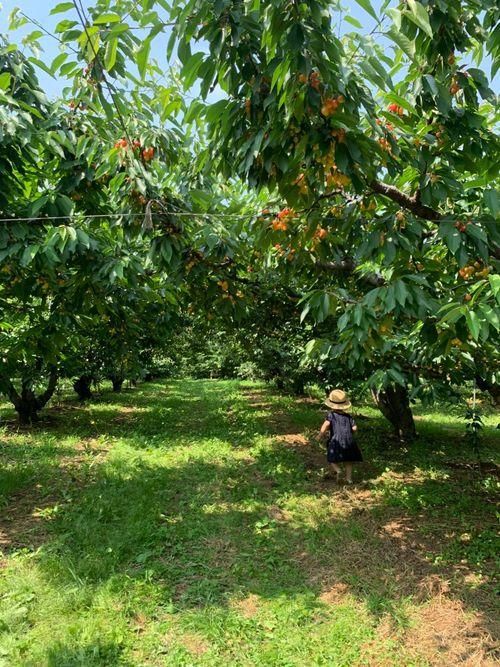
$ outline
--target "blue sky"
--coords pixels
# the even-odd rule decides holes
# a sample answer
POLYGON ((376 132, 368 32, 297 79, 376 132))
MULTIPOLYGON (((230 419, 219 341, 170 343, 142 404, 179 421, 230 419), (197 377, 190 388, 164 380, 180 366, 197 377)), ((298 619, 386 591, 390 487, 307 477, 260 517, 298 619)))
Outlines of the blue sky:
MULTIPOLYGON (((53 32, 54 27, 65 15, 50 16, 50 9, 61 0, 0 0, 0 34, 4 34, 8 31, 9 14, 15 7, 19 7, 25 14, 40 22, 44 27, 53 32)), ((355 2, 344 2, 350 9, 350 14, 361 22, 367 32, 371 30, 374 25, 374 20, 355 2)), ((40 79, 45 91, 50 96, 57 96, 64 86, 68 85, 68 81, 57 81, 41 71, 40 79)), ((59 45, 56 40, 48 37, 41 40, 45 52, 40 55, 40 59, 49 64, 59 52, 59 45)), ((167 38, 156 40, 153 54, 160 63, 165 61, 163 50, 167 42, 167 38)), ((11 35, 11 41, 21 45, 23 35, 36 28, 28 26, 11 35)), ((382 0, 371 0, 376 12, 382 4, 382 0)), ((93 4, 90 0, 84 0, 84 6, 89 6, 93 4)), ((489 75, 489 62, 484 65, 489 75)), ((498 82, 499 76, 494 83, 496 88, 498 82)), ((346 23, 350 30, 354 28, 346 23)))
MULTIPOLYGON (((69 14, 50 15, 50 10, 61 0, 0 0, 1 9, 0 14, 0 34, 8 32, 9 16, 12 10, 16 7, 20 8, 25 14, 38 21, 48 30, 52 32, 54 27, 62 18, 66 18, 69 14)), ((45 52, 40 55, 40 59, 50 64, 59 52, 59 45, 56 40, 47 37, 40 40, 45 52)), ((59 94, 64 86, 68 85, 67 81, 57 81, 41 71, 40 79, 46 92, 51 96, 55 96, 59 94)), ((375 22, 361 7, 354 2, 350 2, 350 14, 361 22, 367 31, 371 30, 375 22)), ((37 28, 34 26, 28 26, 10 35, 10 40, 21 46, 23 35, 37 28)), ((163 40, 157 39, 154 44, 155 51, 153 55, 161 62, 165 60, 162 51, 166 45, 168 37, 163 40)), ((377 9, 382 4, 382 0, 372 0, 372 5, 377 9)), ((84 6, 89 6, 93 4, 91 0, 84 0, 84 6)))

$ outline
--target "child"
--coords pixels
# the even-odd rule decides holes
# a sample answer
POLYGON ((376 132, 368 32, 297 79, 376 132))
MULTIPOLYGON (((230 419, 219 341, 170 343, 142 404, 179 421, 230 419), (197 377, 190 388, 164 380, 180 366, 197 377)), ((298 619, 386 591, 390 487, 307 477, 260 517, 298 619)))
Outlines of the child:
POLYGON ((357 427, 352 416, 346 413, 352 405, 344 391, 338 389, 330 392, 325 404, 333 410, 327 414, 320 431, 320 439, 328 432, 327 451, 327 460, 331 465, 336 474, 337 483, 342 473, 339 463, 345 463, 346 482, 352 485, 352 476, 353 462, 363 461, 361 452, 354 439, 353 432, 357 432, 357 427))

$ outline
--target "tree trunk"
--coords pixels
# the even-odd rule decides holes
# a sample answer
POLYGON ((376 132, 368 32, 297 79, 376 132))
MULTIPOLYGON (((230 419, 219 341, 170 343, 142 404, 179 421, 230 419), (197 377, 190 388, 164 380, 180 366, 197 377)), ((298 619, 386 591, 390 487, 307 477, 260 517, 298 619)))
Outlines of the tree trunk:
POLYGON ((39 412, 47 403, 53 395, 57 385, 58 377, 55 367, 50 372, 49 378, 46 390, 41 394, 37 396, 33 390, 31 380, 23 380, 20 394, 9 379, 3 382, 6 388, 6 392, 15 409, 18 414, 19 423, 23 425, 29 425, 39 421, 39 412))
POLYGON ((73 387, 78 396, 81 401, 92 399, 91 383, 92 385, 93 377, 90 375, 85 374, 81 376, 74 382, 73 387))
POLYGON ((500 407, 500 385, 491 383, 486 380, 480 376, 476 376, 476 383, 478 388, 482 391, 488 392, 491 395, 493 403, 496 407, 500 407))
POLYGON ((372 390, 372 395, 378 408, 386 418, 393 426, 395 435, 401 440, 405 441, 414 439, 417 435, 407 389, 400 385, 395 385, 380 391, 372 390))
POLYGON ((297 378, 293 380, 292 387, 293 393, 298 396, 300 396, 304 395, 305 391, 305 383, 304 379, 300 378, 297 378))
POLYGON ((113 392, 117 393, 121 392, 124 379, 122 376, 111 376, 110 379, 112 383, 113 392))
POLYGON ((37 399, 33 392, 27 396, 24 391, 15 405, 16 412, 18 413, 18 420, 21 425, 30 425, 39 421, 39 417, 38 413, 39 409, 37 399))

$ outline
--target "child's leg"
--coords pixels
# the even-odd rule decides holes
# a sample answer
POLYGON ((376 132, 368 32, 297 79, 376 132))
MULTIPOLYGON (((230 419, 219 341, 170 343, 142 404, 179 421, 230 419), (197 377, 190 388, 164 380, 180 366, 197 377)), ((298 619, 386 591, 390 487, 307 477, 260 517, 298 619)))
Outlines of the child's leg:
POLYGON ((342 472, 342 468, 336 463, 330 463, 331 467, 335 470, 335 473, 337 477, 337 481, 339 479, 340 475, 342 472))
POLYGON ((352 478, 353 464, 349 462, 346 462, 345 465, 346 478, 347 482, 352 482, 352 478))

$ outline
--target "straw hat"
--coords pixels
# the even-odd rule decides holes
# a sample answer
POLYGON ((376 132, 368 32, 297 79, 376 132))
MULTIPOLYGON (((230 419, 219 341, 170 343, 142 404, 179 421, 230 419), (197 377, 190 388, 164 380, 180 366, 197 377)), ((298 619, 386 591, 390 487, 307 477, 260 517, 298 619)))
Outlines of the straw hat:
POLYGON ((335 410, 347 410, 351 407, 351 403, 348 399, 347 395, 345 391, 338 389, 334 389, 336 390, 331 391, 328 397, 325 401, 325 404, 329 407, 335 410))

